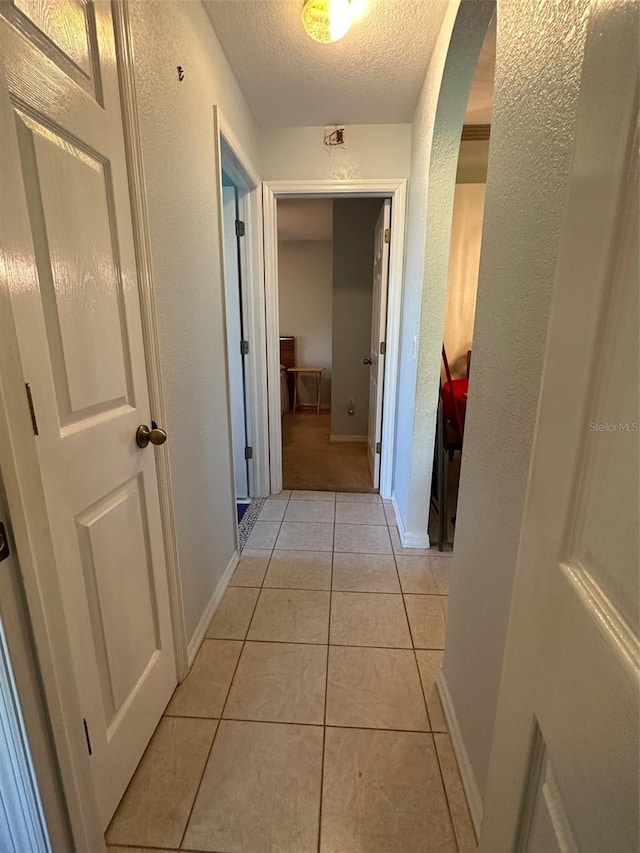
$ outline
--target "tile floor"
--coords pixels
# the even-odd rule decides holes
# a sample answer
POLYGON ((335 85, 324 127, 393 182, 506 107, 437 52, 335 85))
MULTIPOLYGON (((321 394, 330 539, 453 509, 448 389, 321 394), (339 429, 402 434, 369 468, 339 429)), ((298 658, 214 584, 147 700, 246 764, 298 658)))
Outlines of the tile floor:
POLYGON ((391 507, 373 494, 287 492, 266 502, 187 679, 178 687, 105 836, 111 853, 186 851, 269 853, 468 853, 477 849, 475 837, 435 682, 442 663, 451 557, 401 548, 391 507))

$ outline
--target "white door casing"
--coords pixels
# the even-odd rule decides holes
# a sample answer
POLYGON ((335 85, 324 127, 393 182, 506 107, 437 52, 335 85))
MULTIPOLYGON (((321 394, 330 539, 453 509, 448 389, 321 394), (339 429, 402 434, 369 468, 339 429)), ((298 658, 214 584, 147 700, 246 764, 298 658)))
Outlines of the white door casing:
POLYGON ((66 813, 53 746, 49 739, 46 713, 41 687, 41 677, 34 653, 23 597, 20 570, 7 507, 5 503, 2 479, 0 475, 0 521, 4 526, 4 539, 10 552, 0 562, 0 813, 5 813, 0 825, 0 849, 8 851, 34 851, 50 853, 51 849, 67 849, 71 846, 66 819, 66 813))
MULTIPOLYGON (((262 191, 260 177, 219 108, 214 106, 214 119, 216 146, 216 168, 227 173, 238 190, 239 218, 245 223, 245 236, 240 241, 240 265, 242 273, 242 303, 244 335, 249 344, 249 353, 244 357, 247 442, 253 449, 253 456, 248 462, 249 495, 253 497, 263 497, 269 495, 269 440, 267 372, 264 354, 266 347, 262 211, 262 191)), ((220 202, 221 241, 225 242, 222 227, 223 218, 222 203, 220 202)))
POLYGON ((12 197, 2 196, 0 204, 26 222, 19 244, 9 247, 4 257, 19 345, 21 369, 32 394, 38 433, 34 436, 66 620, 80 702, 90 739, 92 777, 104 827, 110 818, 140 758, 175 685, 176 677, 153 447, 138 449, 134 439, 137 426, 150 421, 137 277, 110 4, 56 0, 45 5, 23 0, 1 7, 2 82, 9 90, 14 120, 2 135, 2 165, 22 175, 22 187, 12 197))
POLYGON ((237 188, 233 186, 222 186, 224 245, 224 270, 225 304, 227 331, 227 356, 229 375, 229 385, 235 488, 235 499, 246 499, 249 495, 248 465, 245 456, 245 448, 248 444, 243 356, 241 351, 242 329, 241 273, 239 264, 238 241, 235 222, 238 217, 237 202, 237 188))
POLYGON ((571 851, 624 853, 640 848, 639 780, 640 662, 638 563, 638 469, 639 253, 638 224, 638 5, 631 0, 615 3, 597 0, 590 9, 567 207, 561 234, 543 381, 485 803, 480 849, 486 853, 571 851))
POLYGON ((381 351, 381 346, 386 340, 387 300, 389 272, 389 243, 387 239, 390 235, 391 213, 391 200, 385 199, 375 226, 371 334, 369 380, 368 461, 374 488, 378 488, 380 483, 380 448, 382 437, 383 391, 385 353, 381 351))
POLYGON ((277 198, 391 198, 391 230, 384 383, 384 397, 391 402, 384 417, 380 466, 380 495, 389 500, 392 496, 393 467, 399 352, 406 213, 406 179, 380 179, 376 180, 336 180, 264 181, 262 186, 264 240, 264 280, 267 356, 267 378, 270 391, 268 405, 270 480, 272 494, 282 491, 282 436, 279 385, 280 373, 278 297, 277 220, 277 198))

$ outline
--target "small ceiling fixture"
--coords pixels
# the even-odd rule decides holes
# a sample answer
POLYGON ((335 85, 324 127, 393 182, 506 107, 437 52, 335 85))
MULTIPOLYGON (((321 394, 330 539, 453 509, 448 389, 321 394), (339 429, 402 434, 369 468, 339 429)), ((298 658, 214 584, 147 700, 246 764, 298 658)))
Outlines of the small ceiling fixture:
POLYGON ((333 43, 344 37, 348 31, 354 19, 362 14, 366 5, 366 0, 305 0, 302 12, 302 21, 305 30, 310 37, 317 42, 325 44, 333 43))

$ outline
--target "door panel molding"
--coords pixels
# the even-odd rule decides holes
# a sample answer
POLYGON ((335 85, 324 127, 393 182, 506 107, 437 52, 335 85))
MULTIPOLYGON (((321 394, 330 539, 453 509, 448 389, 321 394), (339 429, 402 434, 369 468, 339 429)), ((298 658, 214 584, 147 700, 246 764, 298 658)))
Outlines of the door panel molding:
MULTIPOLYGON (((383 424, 380 469, 380 495, 390 500, 392 494, 393 464, 396 424, 396 402, 398 378, 401 309, 407 194, 405 179, 365 180, 263 181, 263 206, 267 363, 268 384, 271 389, 279 389, 279 302, 277 244, 277 198, 305 198, 341 197, 350 198, 388 198, 392 199, 385 366, 383 397, 387 402, 383 424)), ((282 433, 279 394, 272 393, 269 398, 270 478, 272 494, 282 491, 282 433)))
MULTIPOLYGON (((23 235, 29 228, 28 214, 20 203, 1 205, 0 226, 4 238, 0 247, 0 268, 9 275, 0 277, 0 461, 17 548, 32 634, 42 678, 42 688, 60 776, 75 850, 102 851, 104 842, 99 806, 93 793, 93 783, 67 627, 59 578, 51 569, 55 562, 43 487, 28 407, 25 402, 24 376, 17 336, 17 309, 10 296, 8 280, 20 281, 33 291, 35 274, 32 264, 22 262, 21 248, 23 235)), ((144 200, 144 187, 126 3, 101 4, 98 11, 102 26, 114 26, 129 192, 125 202, 132 214, 139 294, 145 361, 152 418, 164 423, 164 412, 144 200)), ((187 673, 186 641, 173 519, 168 447, 155 448, 163 542, 166 557, 176 662, 180 679, 187 673)), ((4 88, 0 95, 1 150, 17 157, 18 146, 14 107, 4 88)), ((5 198, 19 200, 24 192, 22 175, 18 172, 3 175, 5 198)), ((86 92, 77 93, 81 104, 96 109, 96 99, 86 92)), ((7 63, 4 68, 9 84, 15 83, 16 68, 7 63)), ((11 28, 0 14, 0 28, 5 36, 11 28)), ((62 80, 65 70, 56 62, 52 67, 62 80)), ((47 93, 34 93, 36 108, 47 93)), ((75 116, 68 123, 69 133, 75 133, 75 116)), ((35 39, 30 39, 25 50, 36 50, 35 39)), ((121 206, 125 201, 122 193, 115 203, 121 206)), ((86 144, 94 144, 89 135, 86 144)))
POLYGON ((98 51, 94 3, 77 0, 69 5, 75 7, 76 14, 75 20, 63 22, 67 25, 59 26, 60 20, 53 16, 47 16, 47 3, 11 0, 4 4, 1 13, 9 21, 40 51, 59 67, 61 71, 93 97, 100 106, 104 106, 98 51), (71 35, 83 31, 84 39, 73 42, 71 35), (80 26, 80 15, 83 19, 84 26, 80 26))
POLYGON ((528 739, 532 718, 538 720, 572 832, 565 832, 565 821, 552 826, 559 848, 571 850, 573 842, 581 849, 637 849, 640 832, 637 815, 639 639, 637 621, 637 439, 625 429, 612 436, 591 421, 626 421, 637 416, 638 220, 637 178, 638 60, 637 4, 630 0, 614 4, 591 0, 585 20, 586 41, 574 61, 581 72, 564 217, 555 259, 555 278, 536 428, 486 790, 481 850, 511 850, 518 839, 517 816, 527 791, 528 739))
MULTIPOLYGON (((35 271, 30 264, 22 263, 22 235, 30 228, 26 209, 18 202, 23 192, 23 176, 15 169, 3 172, 3 195, 8 200, 16 200, 16 204, 0 205, 0 228, 3 238, 0 248, 0 265, 6 275, 0 276, 0 463, 15 542, 20 558, 20 572, 33 640, 42 679, 42 689, 74 843, 78 850, 102 851, 104 843, 96 799, 91 793, 93 786, 84 733, 78 723, 82 718, 58 576, 49 569, 55 562, 29 408, 25 403, 24 373, 20 358, 14 311, 8 284, 9 276, 24 283, 26 288, 34 288, 35 271)), ((19 161, 14 109, 6 88, 0 88, 0 147, 2 154, 19 161)), ((0 31, 9 25, 0 15, 0 31)))

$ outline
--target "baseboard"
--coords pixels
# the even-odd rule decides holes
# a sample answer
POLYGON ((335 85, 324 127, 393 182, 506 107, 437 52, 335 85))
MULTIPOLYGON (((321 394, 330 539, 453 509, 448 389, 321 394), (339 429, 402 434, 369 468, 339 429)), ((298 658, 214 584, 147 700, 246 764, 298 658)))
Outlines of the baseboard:
POLYGON ((339 435, 331 434, 328 440, 332 443, 349 442, 368 442, 368 435, 339 435))
POLYGON ((404 548, 413 548, 426 549, 430 548, 430 543, 428 531, 420 532, 409 532, 405 530, 400 512, 397 503, 395 493, 393 493, 391 499, 401 544, 404 548))
MULTIPOLYGON (((298 403, 297 406, 296 411, 317 411, 317 403, 298 403)), ((321 403, 320 408, 321 412, 326 412, 331 411, 331 404, 325 403, 321 403)))
POLYGON ((442 670, 436 680, 436 684, 447 723, 450 737, 459 768, 461 780, 466 796, 472 820, 477 837, 480 837, 483 814, 483 805, 475 776, 462 736, 450 693, 449 692, 442 670))
POLYGON ((235 550, 220 580, 217 585, 207 606, 187 646, 187 656, 189 669, 190 669, 203 641, 214 613, 220 602, 224 593, 239 562, 239 555, 235 550))

